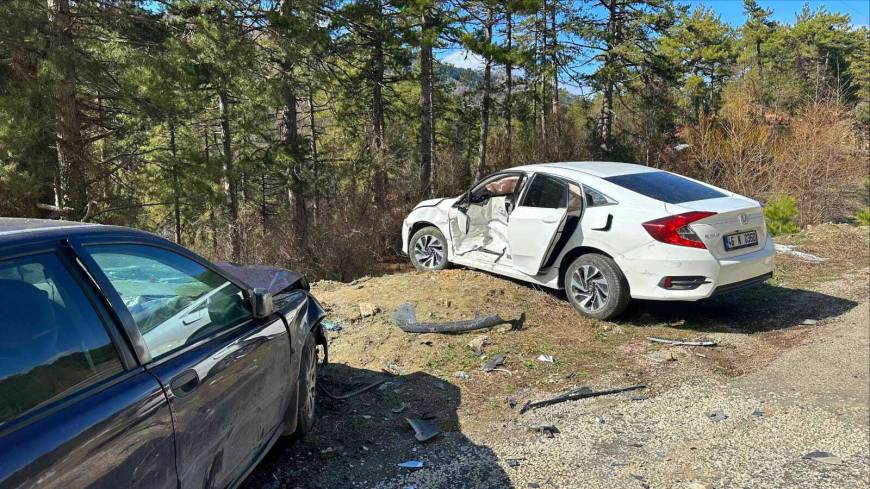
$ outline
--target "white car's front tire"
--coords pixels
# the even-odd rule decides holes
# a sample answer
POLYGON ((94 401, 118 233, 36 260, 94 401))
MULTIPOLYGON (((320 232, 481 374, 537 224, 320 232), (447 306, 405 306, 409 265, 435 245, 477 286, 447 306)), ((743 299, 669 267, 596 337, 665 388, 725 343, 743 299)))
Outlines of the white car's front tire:
POLYGON ((591 253, 582 255, 575 259, 567 269, 564 280, 565 293, 570 303, 580 314, 594 318, 605 320, 615 318, 623 312, 629 303, 630 297, 629 287, 626 278, 616 263, 611 258, 600 254, 591 253))
POLYGON ((414 233, 410 239, 409 244, 409 255, 412 263, 417 270, 424 271, 442 270, 448 265, 447 254, 447 242, 443 234, 435 226, 427 226, 414 233))

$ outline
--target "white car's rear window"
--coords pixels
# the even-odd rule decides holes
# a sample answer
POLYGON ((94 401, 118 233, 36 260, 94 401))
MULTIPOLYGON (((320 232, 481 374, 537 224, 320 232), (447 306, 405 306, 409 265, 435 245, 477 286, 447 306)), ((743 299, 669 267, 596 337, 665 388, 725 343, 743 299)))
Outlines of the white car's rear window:
POLYGON ((716 190, 683 177, 662 171, 657 171, 605 177, 605 180, 645 196, 672 204, 725 197, 726 195, 716 190))

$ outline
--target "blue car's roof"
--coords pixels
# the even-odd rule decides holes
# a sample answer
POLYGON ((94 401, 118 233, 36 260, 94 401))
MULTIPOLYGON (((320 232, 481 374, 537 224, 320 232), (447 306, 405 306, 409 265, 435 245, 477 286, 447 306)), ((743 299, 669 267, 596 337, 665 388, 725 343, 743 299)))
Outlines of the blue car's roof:
POLYGON ((112 234, 154 238, 154 235, 145 232, 123 227, 68 221, 41 219, 0 217, 0 246, 14 243, 19 244, 49 238, 61 239, 88 234, 112 234))

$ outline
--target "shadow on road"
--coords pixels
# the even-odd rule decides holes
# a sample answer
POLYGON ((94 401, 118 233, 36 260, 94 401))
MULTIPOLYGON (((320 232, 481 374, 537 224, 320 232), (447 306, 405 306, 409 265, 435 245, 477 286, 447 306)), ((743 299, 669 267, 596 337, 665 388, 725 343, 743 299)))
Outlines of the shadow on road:
POLYGON ((410 484, 420 488, 491 487, 508 488, 513 486, 490 449, 473 443, 460 432, 457 410, 461 403, 460 388, 423 372, 397 376, 331 363, 321 375, 320 383, 334 394, 349 392, 372 381, 386 377, 387 382, 376 388, 344 401, 334 401, 318 392, 318 422, 312 434, 296 443, 281 439, 242 485, 242 489, 289 488, 403 488, 410 484), (438 425, 444 433, 426 443, 418 442, 404 417, 426 418, 438 425), (396 465, 409 460, 418 460, 424 462, 424 468, 413 472, 396 465))
POLYGON ((776 286, 765 283, 730 293, 695 302, 634 301, 620 321, 633 323, 652 322, 668 322, 672 327, 719 332, 758 332, 775 330, 800 325, 807 319, 821 320, 843 314, 856 306, 857 302, 817 292, 776 286))

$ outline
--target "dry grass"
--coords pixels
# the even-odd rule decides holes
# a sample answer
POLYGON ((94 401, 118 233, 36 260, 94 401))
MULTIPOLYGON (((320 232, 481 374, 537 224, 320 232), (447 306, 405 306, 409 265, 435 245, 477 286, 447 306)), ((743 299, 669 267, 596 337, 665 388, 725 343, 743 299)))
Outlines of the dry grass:
POLYGON ((672 169, 741 194, 750 196, 763 202, 778 195, 790 195, 796 199, 800 213, 799 222, 801 226, 852 217, 850 202, 854 197, 849 192, 867 173, 866 135, 855 130, 848 107, 835 95, 820 95, 809 101, 794 115, 782 120, 765 118, 765 109, 746 92, 737 87, 730 90, 726 102, 717 115, 702 115, 697 125, 684 128, 680 134, 690 146, 685 159, 674 163, 672 169))
POLYGON ((868 250, 867 228, 824 224, 788 238, 789 244, 797 244, 800 250, 832 258, 823 265, 808 265, 784 254, 777 257, 777 282, 783 285, 758 288, 741 295, 695 304, 665 304, 641 303, 629 309, 627 316, 614 324, 580 317, 560 295, 478 271, 455 268, 435 273, 411 272, 357 280, 349 284, 327 281, 315 282, 312 293, 327 307, 329 318, 343 323, 343 332, 330 334, 330 360, 369 370, 379 370, 393 363, 403 375, 424 372, 458 386, 461 390, 463 429, 483 429, 513 412, 504 408, 507 397, 526 399, 582 385, 597 387, 631 384, 642 381, 656 382, 667 369, 685 369, 689 364, 713 375, 742 375, 774 358, 780 351, 800 343, 809 329, 800 325, 804 318, 840 314, 850 302, 813 291, 830 290, 832 282, 823 282, 847 272, 858 273, 856 283, 837 281, 836 296, 860 298, 867 293, 859 284, 867 282, 868 250), (452 335, 403 333, 391 321, 391 313, 406 300, 415 304, 420 321, 458 320, 495 312, 508 320, 526 312, 527 322, 522 331, 493 330, 452 335), (647 342, 647 336, 693 339, 724 334, 728 339, 722 347, 702 350, 703 358, 688 349, 675 349, 647 342), (505 371, 485 373, 480 370, 486 359, 498 354, 506 354, 505 371), (483 357, 476 356, 466 344, 480 334, 491 338, 483 357), (359 318, 359 303, 373 304, 381 311, 372 317, 359 318), (555 355, 554 364, 537 361, 539 354, 555 355), (469 379, 456 378, 456 371, 465 371, 469 379))

